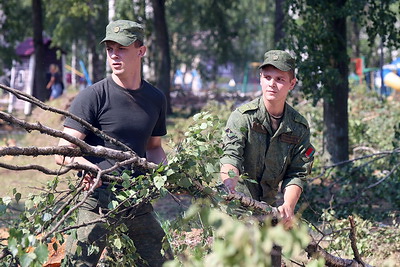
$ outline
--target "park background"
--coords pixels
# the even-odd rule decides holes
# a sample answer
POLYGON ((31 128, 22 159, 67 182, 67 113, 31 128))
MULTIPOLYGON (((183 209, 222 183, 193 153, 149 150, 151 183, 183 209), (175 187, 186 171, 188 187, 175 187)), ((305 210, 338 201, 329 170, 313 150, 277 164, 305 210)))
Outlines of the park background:
MULTIPOLYGON (((399 161, 399 105, 399 3, 395 1, 282 1, 214 1, 210 0, 188 1, 130 1, 126 0, 104 1, 75 1, 71 0, 33 1, 12 0, 0 2, 0 73, 9 86, 32 94, 40 100, 48 101, 48 92, 45 88, 47 68, 52 62, 60 65, 66 87, 63 96, 46 104, 66 110, 72 98, 87 85, 102 79, 107 73, 104 49, 99 43, 109 21, 117 19, 132 19, 145 25, 148 50, 143 67, 144 77, 163 91, 167 95, 169 106, 169 133, 164 142, 183 143, 187 129, 196 124, 192 117, 201 110, 216 114, 222 126, 232 108, 259 95, 257 67, 265 51, 277 48, 287 50, 296 55, 299 83, 288 101, 309 120, 312 131, 312 141, 317 149, 313 173, 308 187, 299 204, 307 204, 302 216, 319 226, 330 222, 332 229, 323 229, 331 249, 344 258, 352 258, 346 234, 346 218, 350 215, 357 216, 363 234, 359 243, 362 255, 378 266, 399 262, 399 243, 398 220, 400 200, 397 193, 400 188, 399 161), (332 237, 335 228, 343 230, 343 234, 332 237)), ((18 188, 23 196, 42 189, 49 178, 38 171, 17 172, 1 168, 1 197, 13 195, 13 188, 18 188)), ((44 114, 40 109, 21 103, 5 91, 2 96, 3 110, 28 121, 39 122, 57 129, 62 127, 62 117, 44 114)), ((34 133, 28 133, 4 121, 2 125, 2 146, 53 146, 57 140, 34 133)), ((50 157, 27 157, 3 156, 5 162, 22 165, 37 161, 42 165, 57 168, 50 157)), ((177 147, 169 143, 166 150, 172 155, 177 147)), ((202 144, 209 149, 213 145, 202 144)))

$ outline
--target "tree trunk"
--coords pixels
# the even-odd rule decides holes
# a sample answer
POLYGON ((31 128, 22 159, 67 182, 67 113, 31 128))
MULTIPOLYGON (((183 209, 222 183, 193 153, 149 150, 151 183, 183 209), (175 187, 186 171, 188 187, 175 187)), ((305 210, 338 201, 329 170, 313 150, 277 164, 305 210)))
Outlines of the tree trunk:
POLYGON ((167 114, 172 114, 172 110, 170 100, 171 74, 170 75, 171 67, 171 62, 169 44, 169 39, 168 32, 165 15, 165 0, 152 0, 153 9, 154 15, 154 25, 156 40, 157 53, 155 54, 156 58, 156 73, 158 76, 156 79, 156 85, 159 89, 163 91, 167 99, 167 114))
MULTIPOLYGON (((325 152, 332 163, 336 163, 347 160, 349 156, 348 119, 348 97, 349 93, 348 76, 349 72, 348 65, 349 61, 346 49, 346 18, 337 18, 333 20, 331 25, 332 33, 335 36, 336 44, 333 44, 336 48, 332 50, 331 60, 332 68, 338 70, 340 76, 338 80, 331 84, 331 94, 324 98, 323 110, 324 124, 324 146, 325 152)), ((339 11, 343 7, 346 1, 343 0, 336 1, 339 11)))
MULTIPOLYGON (((105 64, 100 58, 97 52, 98 40, 97 42, 96 35, 94 31, 95 30, 91 30, 90 32, 89 30, 88 43, 88 51, 89 49, 88 58, 88 69, 89 75, 92 81, 92 83, 94 83, 104 78, 104 74, 105 64)), ((94 29, 94 18, 90 18, 89 23, 89 28, 94 29)))
POLYGON ((275 10, 274 33, 274 43, 277 48, 279 43, 284 37, 284 4, 285 0, 275 0, 275 10))
POLYGON ((32 11, 33 31, 34 53, 35 61, 34 78, 33 95, 37 98, 42 101, 47 100, 48 94, 46 87, 46 81, 45 56, 45 49, 43 41, 43 34, 42 36, 43 28, 42 9, 42 5, 41 0, 32 0, 32 11))

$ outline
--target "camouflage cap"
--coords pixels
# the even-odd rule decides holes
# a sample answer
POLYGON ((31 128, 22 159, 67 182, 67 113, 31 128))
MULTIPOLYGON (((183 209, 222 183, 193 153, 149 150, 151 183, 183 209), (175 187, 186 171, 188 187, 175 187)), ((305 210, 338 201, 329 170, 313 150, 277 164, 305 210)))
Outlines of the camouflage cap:
POLYGON ((128 46, 137 40, 142 41, 143 43, 144 30, 141 24, 132 21, 126 20, 118 20, 109 23, 106 28, 106 35, 104 39, 100 43, 107 41, 113 41, 118 43, 124 46, 128 46))
POLYGON ((264 55, 264 59, 263 63, 259 66, 259 70, 260 69, 267 65, 271 65, 277 68, 282 71, 296 70, 295 69, 295 61, 293 57, 288 53, 284 51, 280 50, 269 50, 271 51, 267 51, 264 55))

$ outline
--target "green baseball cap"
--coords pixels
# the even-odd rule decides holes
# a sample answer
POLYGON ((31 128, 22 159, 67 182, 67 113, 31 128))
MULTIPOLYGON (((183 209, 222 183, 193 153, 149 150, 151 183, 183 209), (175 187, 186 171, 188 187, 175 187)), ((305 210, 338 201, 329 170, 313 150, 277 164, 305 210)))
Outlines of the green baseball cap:
POLYGON ((113 41, 118 43, 124 46, 128 46, 137 40, 138 40, 143 42, 144 30, 141 24, 132 21, 126 20, 118 20, 109 23, 106 28, 106 35, 104 39, 100 43, 107 41, 113 41))
POLYGON ((282 71, 296 70, 295 69, 295 61, 293 57, 288 53, 284 51, 280 50, 269 50, 271 51, 267 51, 264 55, 264 59, 263 63, 259 66, 259 70, 260 69, 267 65, 271 65, 277 68, 282 71))

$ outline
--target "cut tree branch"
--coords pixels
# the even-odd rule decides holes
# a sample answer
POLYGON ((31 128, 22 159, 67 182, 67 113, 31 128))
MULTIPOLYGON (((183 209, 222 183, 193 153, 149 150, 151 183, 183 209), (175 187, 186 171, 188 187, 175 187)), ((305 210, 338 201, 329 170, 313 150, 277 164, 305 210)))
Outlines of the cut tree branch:
POLYGON ((132 149, 128 146, 116 139, 111 137, 105 133, 98 129, 79 117, 64 110, 61 110, 47 105, 43 102, 36 98, 19 90, 0 84, 0 88, 11 93, 21 100, 26 101, 35 105, 39 107, 44 110, 50 111, 64 116, 69 117, 82 124, 86 128, 91 131, 105 140, 110 142, 123 148, 127 151, 132 151, 132 149))
POLYGON ((365 266, 365 263, 362 261, 361 256, 359 252, 357 247, 356 236, 356 228, 354 220, 352 216, 349 216, 350 226, 351 226, 350 231, 350 237, 351 245, 355 259, 355 260, 363 266, 365 266))

